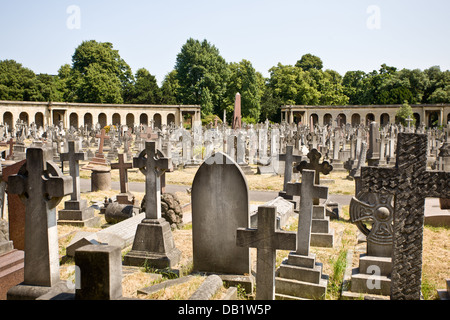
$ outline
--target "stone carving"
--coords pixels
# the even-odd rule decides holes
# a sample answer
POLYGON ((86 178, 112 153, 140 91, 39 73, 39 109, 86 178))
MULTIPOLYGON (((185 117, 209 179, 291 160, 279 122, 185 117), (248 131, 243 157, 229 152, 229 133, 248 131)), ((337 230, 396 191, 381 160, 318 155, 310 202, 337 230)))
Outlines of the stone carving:
POLYGON ((403 299, 420 300, 422 265, 422 249, 425 197, 450 198, 450 172, 432 172, 426 170, 427 158, 427 134, 398 133, 396 166, 392 168, 365 167, 361 168, 361 191, 372 193, 387 193, 395 195, 394 208, 393 268, 391 282, 391 300, 403 299))

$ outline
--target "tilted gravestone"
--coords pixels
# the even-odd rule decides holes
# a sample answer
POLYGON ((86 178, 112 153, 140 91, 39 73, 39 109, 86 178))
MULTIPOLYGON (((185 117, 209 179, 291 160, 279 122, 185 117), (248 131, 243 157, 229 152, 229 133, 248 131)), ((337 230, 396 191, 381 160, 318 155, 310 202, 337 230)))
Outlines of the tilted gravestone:
POLYGON ((198 170, 193 181, 191 194, 192 204, 193 264, 194 270, 206 272, 241 275, 251 274, 250 255, 250 248, 236 247, 236 228, 248 228, 250 224, 248 187, 246 178, 240 167, 227 155, 218 151, 205 161, 198 170))
POLYGON ((146 264, 149 266, 162 269, 167 267, 172 268, 179 262, 182 253, 176 248, 169 223, 162 217, 161 210, 161 183, 160 178, 171 166, 171 159, 158 156, 158 152, 155 141, 146 141, 145 148, 139 155, 133 159, 133 166, 138 168, 146 176, 145 189, 145 219, 138 225, 132 249, 124 258, 124 265, 142 266, 146 264))
POLYGON ((361 167, 361 192, 394 194, 394 226, 391 286, 391 299, 399 300, 404 299, 419 300, 421 290, 424 211, 426 197, 450 198, 450 172, 432 172, 426 170, 427 158, 427 136, 424 134, 398 133, 396 166, 392 168, 361 167))
POLYGON ((48 148, 27 148, 26 162, 20 169, 18 174, 10 176, 8 180, 8 192, 20 195, 21 199, 25 204, 26 209, 25 216, 25 257, 24 282, 8 291, 8 295, 18 287, 18 295, 31 295, 31 299, 36 298, 35 294, 42 294, 48 289, 57 284, 60 280, 59 269, 58 236, 56 217, 56 207, 65 195, 71 194, 73 190, 72 180, 71 176, 64 176, 56 164, 52 162, 52 150, 48 148))

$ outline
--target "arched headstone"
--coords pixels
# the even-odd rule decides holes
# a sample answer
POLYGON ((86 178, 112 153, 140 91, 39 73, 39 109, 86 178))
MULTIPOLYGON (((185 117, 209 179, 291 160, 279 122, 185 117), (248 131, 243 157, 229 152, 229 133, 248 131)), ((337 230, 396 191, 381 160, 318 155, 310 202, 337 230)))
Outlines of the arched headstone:
POLYGON ((203 163, 198 170, 193 182, 191 195, 192 199, 192 214, 193 254, 194 270, 198 271, 231 274, 250 274, 251 269, 250 260, 250 248, 236 247, 236 229, 241 228, 248 228, 250 224, 248 186, 245 176, 240 167, 228 156, 221 152, 214 154, 203 163))

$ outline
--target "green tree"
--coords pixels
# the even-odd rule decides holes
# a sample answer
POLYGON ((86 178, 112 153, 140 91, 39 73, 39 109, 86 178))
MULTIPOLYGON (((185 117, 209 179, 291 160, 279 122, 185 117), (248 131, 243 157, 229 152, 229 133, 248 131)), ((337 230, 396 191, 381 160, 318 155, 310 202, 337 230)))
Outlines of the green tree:
POLYGON ((22 66, 23 65, 13 60, 2 60, 0 63, 0 100, 12 100, 19 101, 26 100, 25 90, 29 89, 33 81, 36 76, 34 72, 31 70, 22 66))
POLYGON ((135 104, 160 104, 162 99, 161 91, 157 83, 155 76, 151 75, 149 71, 144 68, 140 68, 136 73, 135 78, 135 82, 130 94, 129 98, 127 102, 135 104))
POLYGON ((408 103, 407 101, 404 101, 403 105, 399 108, 396 114, 396 122, 400 123, 405 126, 408 126, 408 121, 407 123, 406 119, 412 119, 411 126, 415 125, 416 121, 416 120, 413 115, 413 112, 411 107, 408 103))
POLYGON ((367 88, 366 86, 367 80, 366 72, 359 70, 356 71, 347 71, 344 76, 342 80, 343 89, 343 93, 349 98, 349 104, 354 105, 361 105, 365 103, 364 98, 365 92, 367 88))
POLYGON ((318 57, 309 53, 304 55, 303 55, 300 60, 299 59, 295 65, 295 66, 301 68, 305 71, 308 71, 312 69, 321 70, 322 70, 323 66, 323 64, 322 60, 318 57))
POLYGON ((88 92, 77 92, 77 98, 78 102, 101 102, 105 100, 111 101, 111 103, 121 103, 124 101, 128 101, 133 89, 133 75, 129 66, 120 56, 118 50, 114 50, 112 44, 108 42, 98 42, 94 40, 82 42, 76 49, 72 57, 72 61, 73 77, 80 76, 82 79, 78 89, 87 90, 88 92), (89 87, 82 84, 90 82, 93 77, 100 81, 105 81, 105 84, 98 84, 92 88, 93 92, 89 92, 89 87), (109 88, 111 91, 106 98, 98 96, 103 90, 99 88, 109 88), (120 99, 117 95, 118 90, 120 93, 120 99), (89 75, 90 79, 83 79, 89 75), (88 98, 96 100, 84 100, 88 98), (101 77, 96 74, 101 73, 101 77))
POLYGON ((177 96, 180 102, 184 104, 200 104, 204 101, 212 101, 202 106, 201 114, 204 115, 218 113, 225 108, 223 100, 224 100, 226 91, 226 85, 228 81, 229 73, 228 65, 217 48, 206 40, 200 41, 191 38, 181 47, 181 52, 177 55, 175 67, 176 73, 176 77, 179 83, 177 91, 177 96), (203 94, 210 96, 203 97, 203 94))
POLYGON ((82 76, 80 81, 77 85, 77 93, 76 93, 78 102, 107 103, 123 103, 121 88, 119 79, 106 71, 102 66, 96 63, 92 63, 86 70, 86 73, 82 76))
POLYGON ((262 89, 261 79, 262 75, 258 74, 249 61, 245 59, 238 63, 229 63, 230 75, 227 87, 226 95, 224 102, 227 112, 227 118, 231 117, 233 113, 236 93, 240 92, 241 98, 241 113, 242 117, 248 117, 257 121, 259 120, 261 109, 261 103, 262 89))
POLYGON ((178 93, 179 87, 179 82, 178 82, 176 74, 177 74, 176 70, 172 70, 171 72, 166 75, 163 81, 161 86, 162 102, 164 104, 178 104, 177 91, 178 93))

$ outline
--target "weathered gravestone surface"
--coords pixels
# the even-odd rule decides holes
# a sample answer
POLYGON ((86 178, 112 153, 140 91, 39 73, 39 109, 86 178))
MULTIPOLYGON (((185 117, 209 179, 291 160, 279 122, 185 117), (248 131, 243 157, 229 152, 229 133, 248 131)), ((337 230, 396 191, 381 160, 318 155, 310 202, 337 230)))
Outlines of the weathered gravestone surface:
POLYGON ((35 299, 49 290, 60 281, 59 269, 58 236, 55 208, 65 195, 71 194, 73 190, 72 180, 71 176, 64 176, 57 165, 52 162, 52 148, 28 148, 26 162, 19 170, 18 174, 10 176, 8 180, 8 192, 20 195, 21 200, 25 203, 26 210, 25 215, 25 259, 24 282, 8 291, 8 298, 25 299, 35 299))
POLYGON ((432 172, 426 170, 427 158, 427 136, 423 134, 398 133, 396 166, 392 168, 361 167, 361 192, 394 194, 394 228, 391 285, 391 299, 396 300, 406 299, 411 300, 419 300, 421 295, 422 262, 424 213, 425 197, 450 198, 450 172, 432 172))
POLYGON ((193 258, 193 269, 197 271, 224 274, 239 275, 251 275, 250 248, 236 247, 236 229, 241 227, 248 228, 250 224, 248 185, 244 174, 239 166, 226 154, 219 152, 214 154, 203 163, 198 170, 193 181, 191 194, 192 214, 193 258))
POLYGON ((352 269, 351 282, 351 286, 348 291, 342 292, 343 296, 351 298, 358 298, 363 294, 389 296, 390 292, 390 277, 392 268, 392 264, 393 218, 394 211, 393 206, 393 194, 380 194, 374 193, 370 194, 361 192, 357 196, 352 198, 350 205, 350 219, 366 237, 367 245, 366 253, 361 254, 359 260, 359 268, 352 269))
POLYGON ((315 255, 310 252, 313 210, 313 199, 326 199, 328 196, 328 188, 314 184, 315 178, 315 171, 304 169, 302 175, 302 183, 288 183, 286 190, 288 194, 300 196, 300 207, 298 225, 296 250, 290 253, 288 257, 281 265, 276 279, 277 293, 279 299, 293 299, 297 298, 318 299, 324 299, 328 281, 322 277, 322 264, 315 262, 315 255))
POLYGON ((258 209, 258 229, 238 228, 236 232, 236 244, 241 247, 250 247, 257 248, 256 283, 256 300, 274 300, 275 296, 275 272, 276 250, 296 250, 296 234, 292 232, 282 231, 277 231, 276 224, 276 207, 260 206, 258 209))
POLYGON ((78 273, 76 276, 79 282, 75 291, 75 300, 114 300, 122 298, 122 267, 121 248, 108 245, 88 245, 80 248, 75 251, 75 264, 78 268, 78 273))
POLYGON ((60 155, 62 161, 69 161, 70 174, 73 182, 73 191, 71 194, 71 200, 65 201, 63 210, 58 211, 58 224, 62 224, 80 226, 94 226, 100 224, 100 217, 94 217, 94 208, 87 206, 87 202, 85 199, 81 199, 80 192, 80 186, 79 163, 80 160, 86 160, 86 155, 82 152, 78 152, 75 141, 69 141, 68 144, 69 145, 68 152, 60 155))
MULTIPOLYGON (((311 240, 311 245, 321 247, 334 247, 334 230, 330 228, 329 221, 330 217, 326 216, 326 204, 320 204, 319 198, 313 198, 313 202, 314 206, 313 211, 313 216, 311 240)), ((309 162, 305 160, 301 162, 295 167, 297 171, 303 173, 304 169, 310 170, 314 170, 315 172, 314 184, 320 185, 320 174, 328 175, 333 170, 333 166, 327 161, 319 162, 322 156, 322 154, 315 149, 312 149, 307 155, 309 162)))
POLYGON ((160 178, 171 166, 171 159, 158 156, 158 152, 154 141, 146 141, 144 150, 139 155, 133 159, 133 166, 138 168, 146 176, 145 189, 145 219, 138 225, 132 249, 124 258, 124 265, 142 266, 146 264, 149 266, 162 269, 167 267, 171 268, 178 264, 182 253, 175 246, 170 226, 168 222, 161 216, 161 183, 160 178))
POLYGON ((286 199, 292 200, 294 198, 291 196, 287 195, 285 190, 286 190, 287 183, 291 182, 292 178, 293 168, 294 163, 299 163, 303 160, 303 156, 299 155, 295 155, 293 154, 294 148, 292 145, 287 145, 286 148, 285 154, 280 154, 279 157, 279 161, 284 161, 284 174, 283 191, 279 192, 279 196, 280 196, 286 199))

